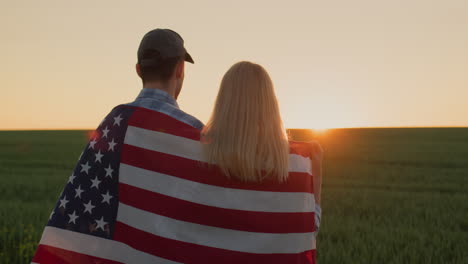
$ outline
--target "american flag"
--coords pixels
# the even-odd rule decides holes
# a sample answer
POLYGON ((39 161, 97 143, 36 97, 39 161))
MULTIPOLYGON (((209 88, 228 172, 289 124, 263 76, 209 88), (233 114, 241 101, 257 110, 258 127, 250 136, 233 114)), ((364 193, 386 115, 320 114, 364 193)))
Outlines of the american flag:
POLYGON ((200 131, 163 113, 139 107, 121 105, 113 109, 93 133, 66 185, 49 219, 32 262, 37 263, 294 263, 315 263, 315 245, 314 201, 310 159, 307 146, 300 143, 291 143, 289 179, 284 183, 269 180, 258 183, 247 183, 227 178, 214 166, 208 166, 202 154, 200 131))

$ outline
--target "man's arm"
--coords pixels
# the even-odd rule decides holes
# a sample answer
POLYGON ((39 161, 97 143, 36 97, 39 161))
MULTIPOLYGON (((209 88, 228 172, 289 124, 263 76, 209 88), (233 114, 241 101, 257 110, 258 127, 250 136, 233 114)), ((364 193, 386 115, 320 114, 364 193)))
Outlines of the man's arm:
POLYGON ((322 174, 323 149, 317 141, 313 141, 308 143, 311 150, 311 155, 310 157, 312 165, 313 184, 314 188, 314 195, 316 204, 320 205, 321 197, 322 174))
POLYGON ((321 218, 321 205, 320 207, 321 199, 322 172, 323 149, 317 141, 309 142, 310 152, 310 156, 312 168, 313 182, 313 189, 315 201, 315 209, 314 213, 315 227, 315 236, 317 235, 320 224, 321 218))

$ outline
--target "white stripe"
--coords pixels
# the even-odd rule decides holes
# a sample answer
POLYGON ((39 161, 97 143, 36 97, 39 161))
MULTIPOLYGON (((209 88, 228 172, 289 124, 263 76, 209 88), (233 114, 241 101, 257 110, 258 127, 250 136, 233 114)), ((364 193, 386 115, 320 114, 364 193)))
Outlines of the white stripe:
POLYGON ((253 253, 268 254, 277 253, 294 254, 310 250, 315 249, 315 240, 314 233, 310 232, 306 233, 288 233, 282 234, 268 233, 250 232, 219 228, 182 221, 155 214, 126 205, 119 202, 119 207, 117 220, 135 228, 155 235, 171 239, 200 245, 229 250, 253 253))
POLYGON ((248 190, 228 188, 205 184, 163 174, 121 163, 119 171, 119 181, 132 186, 184 200, 200 204, 230 209, 265 212, 314 212, 315 208, 314 196, 310 193, 300 192, 275 192, 248 190))
POLYGON ((51 246, 92 256, 124 263, 148 263, 174 264, 178 263, 139 251, 125 244, 116 241, 93 236, 49 226, 48 225, 45 229, 41 239, 40 244, 51 246))
MULTIPOLYGON (((164 153, 198 161, 207 162, 202 152, 202 146, 200 142, 186 138, 173 135, 132 126, 128 126, 124 142, 126 144, 150 150, 164 153)), ((291 172, 305 172, 311 174, 311 164, 310 159, 296 154, 289 154, 289 166, 291 172)))

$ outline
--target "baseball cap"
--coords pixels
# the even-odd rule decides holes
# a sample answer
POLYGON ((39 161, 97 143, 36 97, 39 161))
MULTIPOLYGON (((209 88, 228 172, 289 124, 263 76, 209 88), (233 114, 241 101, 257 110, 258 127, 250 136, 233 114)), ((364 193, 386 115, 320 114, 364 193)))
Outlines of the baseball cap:
POLYGON ((142 66, 155 66, 159 63, 161 59, 164 59, 176 57, 184 57, 185 61, 192 63, 195 63, 190 55, 186 50, 184 46, 184 42, 182 38, 179 34, 172 30, 168 29, 161 29, 157 28, 146 33, 140 43, 137 54, 138 59, 138 63, 142 66))

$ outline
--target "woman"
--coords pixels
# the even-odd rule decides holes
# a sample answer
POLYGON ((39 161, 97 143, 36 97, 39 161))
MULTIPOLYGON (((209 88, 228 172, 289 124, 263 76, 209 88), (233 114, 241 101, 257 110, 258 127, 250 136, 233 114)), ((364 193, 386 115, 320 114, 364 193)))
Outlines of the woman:
MULTIPOLYGON (((315 235, 319 224, 320 213, 321 173, 322 150, 318 142, 304 143, 289 141, 281 120, 278 104, 271 79, 265 69, 260 65, 244 61, 235 64, 227 71, 222 80, 211 118, 202 131, 202 139, 204 143, 204 151, 208 163, 216 165, 230 180, 243 182, 247 186, 269 186, 268 191, 276 191, 283 194, 287 192, 309 192, 315 202, 315 207, 312 203, 315 223, 306 220, 298 225, 303 225, 303 229, 295 231, 299 233, 305 230, 315 230, 314 235, 298 243, 297 250, 290 249, 288 263, 315 263, 315 235), (308 173, 306 177, 299 171, 306 171, 312 166, 313 181, 308 173), (314 245, 301 251, 302 243, 314 245), (300 163, 305 156, 309 164, 300 163)), ((310 208, 306 202, 302 209, 282 209, 301 215, 306 219, 310 214, 310 208)), ((276 263, 284 263, 279 258, 276 263)), ((282 201, 271 201, 271 203, 279 203, 282 201)), ((281 196, 278 200, 287 199, 281 196)), ((288 224, 286 220, 284 225, 288 224)))

